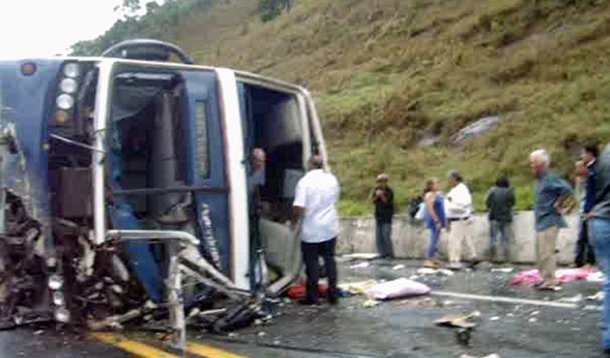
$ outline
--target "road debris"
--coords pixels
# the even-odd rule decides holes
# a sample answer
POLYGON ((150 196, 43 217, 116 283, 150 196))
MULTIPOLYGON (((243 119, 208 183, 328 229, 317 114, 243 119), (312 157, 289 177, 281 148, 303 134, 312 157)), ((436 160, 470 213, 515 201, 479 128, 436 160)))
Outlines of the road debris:
MULTIPOLYGON (((574 269, 561 269, 556 271, 555 276, 559 282, 564 283, 576 280, 589 280, 589 277, 593 274, 597 274, 598 271, 594 268, 576 268, 574 269)), ((510 282, 511 285, 532 284, 540 282, 541 278, 537 269, 529 270, 520 272, 515 275, 510 282)))
POLYGON ((564 297, 559 299, 558 301, 563 302, 574 303, 578 303, 582 301, 583 300, 583 296, 582 294, 578 294, 572 297, 564 297))
POLYGON ((595 272, 591 272, 587 277, 586 280, 589 282, 600 282, 600 283, 605 281, 606 277, 603 272, 599 271, 595 272))
POLYGON ((395 280, 377 284, 366 291, 366 292, 369 297, 373 297, 380 300, 384 300, 405 297, 417 296, 429 294, 431 290, 427 285, 404 278, 400 278, 395 280))
POLYGON ((448 269, 441 269, 425 268, 421 268, 417 270, 417 274, 420 275, 436 275, 449 276, 453 276, 454 272, 448 269))
POLYGON ((374 299, 369 299, 363 302, 363 307, 367 308, 371 308, 376 306, 380 304, 380 301, 378 301, 374 299))
POLYGON ((498 316, 494 316, 489 319, 491 321, 496 321, 500 320, 500 317, 498 316))
POLYGON ((362 263, 355 264, 350 266, 350 269, 362 268, 366 268, 370 266, 370 263, 368 262, 360 262, 362 263))
POLYGON ((350 254, 345 254, 340 257, 346 260, 372 260, 380 257, 381 256, 377 253, 354 253, 350 254))
POLYGON ((351 283, 347 283, 339 284, 338 288, 343 291, 349 292, 352 294, 357 295, 366 294, 366 291, 377 284, 377 280, 367 280, 363 281, 351 283))
POLYGON ((588 301, 599 301, 599 302, 603 301, 604 297, 604 293, 603 291, 599 291, 593 295, 587 296, 586 299, 588 301))
POLYGON ((496 273, 512 273, 514 270, 515 269, 511 267, 507 267, 505 268, 493 268, 492 267, 491 272, 496 273))
POLYGON ((401 264, 396 264, 398 265, 395 265, 392 269, 396 271, 396 270, 400 270, 405 268, 405 265, 401 264))
POLYGON ((473 328, 477 326, 475 319, 481 316, 481 314, 478 310, 467 314, 449 315, 435 321, 435 324, 441 326, 453 327, 464 328, 473 328))

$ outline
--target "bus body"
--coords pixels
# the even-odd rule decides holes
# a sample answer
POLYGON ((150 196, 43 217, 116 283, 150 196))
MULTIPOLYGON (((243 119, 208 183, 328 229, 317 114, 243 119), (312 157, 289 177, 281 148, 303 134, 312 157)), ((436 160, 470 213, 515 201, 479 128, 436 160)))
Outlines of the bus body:
POLYGON ((299 274, 300 264, 298 237, 286 226, 297 180, 304 175, 307 157, 316 154, 326 157, 319 121, 309 92, 299 86, 241 71, 154 60, 116 57, 32 59, 0 62, 0 204, 4 208, 0 216, 0 272, 1 276, 0 299, 5 326, 17 313, 17 306, 27 306, 33 313, 49 312, 59 322, 97 322, 141 307, 144 302, 155 305, 168 302, 191 308, 220 292, 247 294, 254 292, 278 293, 299 274), (254 148, 262 148, 267 154, 264 186, 252 188, 250 154, 254 148))

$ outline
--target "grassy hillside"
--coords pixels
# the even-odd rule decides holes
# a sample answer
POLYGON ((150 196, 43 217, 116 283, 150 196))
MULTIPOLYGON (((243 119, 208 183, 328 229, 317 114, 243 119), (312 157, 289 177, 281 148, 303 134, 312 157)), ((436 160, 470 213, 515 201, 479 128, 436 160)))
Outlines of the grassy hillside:
POLYGON ((192 53, 198 62, 246 69, 304 84, 314 92, 323 123, 333 166, 343 185, 342 210, 344 214, 361 214, 371 212, 367 197, 375 175, 382 171, 389 172, 402 211, 408 197, 420 193, 425 178, 444 175, 448 169, 460 169, 473 190, 479 209, 486 190, 500 174, 508 175, 517 188, 518 207, 529 208, 532 204, 532 188, 526 155, 541 145, 551 150, 555 168, 568 177, 580 144, 593 140, 605 142, 610 138, 610 96, 610 3, 602 0, 297 0, 292 10, 267 23, 260 23, 255 0, 232 0, 180 19, 179 23, 164 32, 167 40, 175 41, 192 53), (460 129, 486 115, 500 115, 504 119, 495 129, 462 145, 452 145, 451 138, 460 129), (439 143, 429 146, 420 144, 423 138, 434 138, 439 143))

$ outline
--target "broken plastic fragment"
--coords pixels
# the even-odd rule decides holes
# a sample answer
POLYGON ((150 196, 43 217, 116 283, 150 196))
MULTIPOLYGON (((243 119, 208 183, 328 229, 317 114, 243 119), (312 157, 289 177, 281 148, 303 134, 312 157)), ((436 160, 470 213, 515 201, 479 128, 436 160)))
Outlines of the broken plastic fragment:
POLYGON ((61 276, 54 274, 49 277, 48 285, 50 289, 55 290, 56 290, 60 289, 63 285, 63 280, 61 277, 61 276))

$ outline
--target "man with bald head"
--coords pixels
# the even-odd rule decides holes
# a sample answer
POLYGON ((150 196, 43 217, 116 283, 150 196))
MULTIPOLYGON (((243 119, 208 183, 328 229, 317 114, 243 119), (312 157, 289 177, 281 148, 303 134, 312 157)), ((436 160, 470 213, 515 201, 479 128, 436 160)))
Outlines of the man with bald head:
POLYGON ((530 167, 533 175, 536 179, 535 200, 535 212, 536 244, 537 266, 542 280, 538 283, 538 288, 542 290, 556 290, 558 283, 555 276, 556 264, 555 249, 559 229, 566 227, 562 214, 567 210, 563 207, 565 199, 572 194, 572 189, 569 183, 550 170, 550 155, 546 150, 540 149, 530 153, 530 167))
POLYGON ((307 305, 317 304, 318 300, 319 256, 323 258, 328 280, 328 292, 327 296, 329 304, 336 304, 338 299, 336 263, 334 259, 336 242, 339 231, 339 222, 336 206, 339 196, 340 189, 336 177, 324 169, 324 162, 321 156, 314 156, 308 160, 308 173, 297 183, 292 211, 293 219, 293 226, 302 217, 301 228, 301 247, 307 275, 306 296, 300 303, 307 305))

